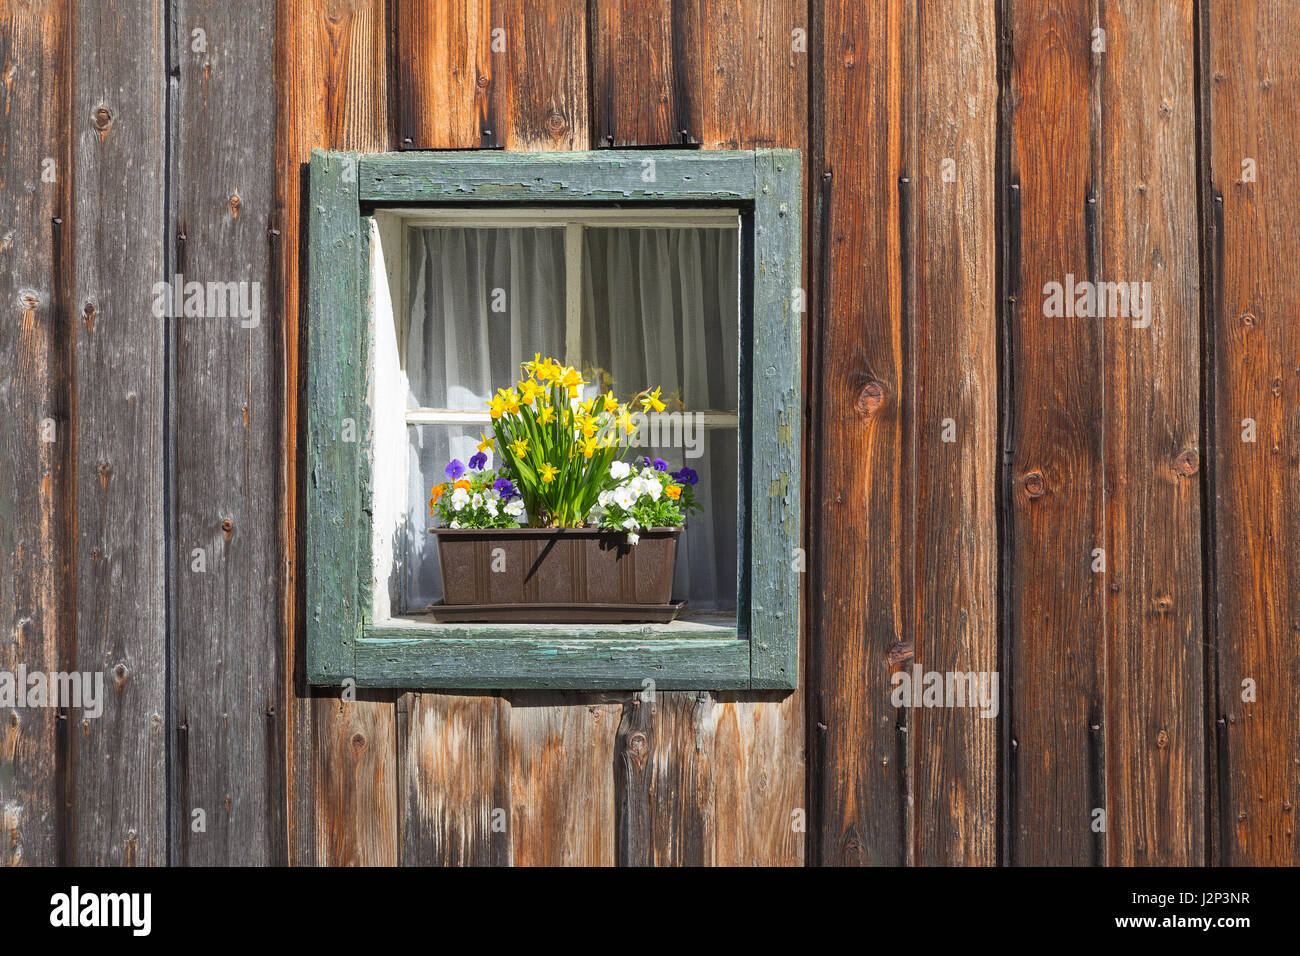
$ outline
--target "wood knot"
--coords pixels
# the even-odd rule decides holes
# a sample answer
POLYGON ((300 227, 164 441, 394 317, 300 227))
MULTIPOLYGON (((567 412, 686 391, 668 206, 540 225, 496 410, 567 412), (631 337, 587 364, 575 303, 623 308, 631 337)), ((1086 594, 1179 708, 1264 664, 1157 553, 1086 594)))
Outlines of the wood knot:
POLYGON ((1242 313, 1241 320, 1242 325, 1248 328, 1253 328, 1256 324, 1257 320, 1255 315, 1251 312, 1242 313))
POLYGON ((479 75, 476 80, 476 86, 480 89, 486 89, 490 83, 490 78, 486 75, 479 75))
POLYGON ((86 302, 83 308, 83 321, 87 331, 93 331, 95 319, 96 311, 94 304, 90 302, 86 302))
POLYGON ((1044 495, 1046 488, 1045 480, 1042 474, 1038 472, 1030 472, 1023 478, 1023 486, 1026 493, 1030 498, 1038 498, 1044 495))
POLYGON ((903 665, 912 660, 914 656, 914 642, 896 642, 890 646, 888 651, 887 660, 891 667, 898 667, 903 665))
POLYGON ((558 135, 564 132, 567 127, 566 121, 563 115, 557 111, 553 111, 548 117, 546 121, 547 128, 552 135, 558 135))
POLYGON ((885 388, 880 382, 872 381, 865 384, 861 389, 855 402, 855 408, 858 413, 865 417, 869 416, 883 405, 885 398, 885 388))
POLYGON ((233 219, 237 219, 240 211, 241 204, 241 200, 238 194, 232 194, 229 199, 228 204, 232 220, 233 219))
POLYGON ((112 467, 110 463, 101 461, 97 467, 97 472, 100 478, 102 488, 106 491, 112 472, 112 467))
POLYGON ((630 755, 636 758, 640 758, 646 754, 648 750, 648 740, 645 734, 641 732, 636 732, 629 737, 627 743, 627 748, 630 755))
POLYGON ((357 732, 352 737, 350 741, 352 751, 355 756, 360 756, 362 752, 366 749, 367 742, 363 733, 357 732))
POLYGON ((224 519, 221 523, 221 527, 226 541, 230 541, 233 533, 233 522, 229 519, 224 519))
POLYGON ((1173 602, 1171 597, 1167 595, 1163 595, 1156 599, 1155 606, 1158 612, 1165 613, 1171 610, 1173 606, 1173 602))
POLYGON ((1156 744, 1159 749, 1165 749, 1168 747, 1169 739, 1168 733, 1164 730, 1158 732, 1156 739, 1156 744))
POLYGON ((112 114, 105 106, 101 105, 95 111, 93 115, 93 124, 103 140, 112 123, 112 114))
POLYGON ((1182 476, 1190 476, 1195 474, 1199 469, 1199 453, 1194 449, 1185 449, 1175 458, 1175 471, 1182 476))

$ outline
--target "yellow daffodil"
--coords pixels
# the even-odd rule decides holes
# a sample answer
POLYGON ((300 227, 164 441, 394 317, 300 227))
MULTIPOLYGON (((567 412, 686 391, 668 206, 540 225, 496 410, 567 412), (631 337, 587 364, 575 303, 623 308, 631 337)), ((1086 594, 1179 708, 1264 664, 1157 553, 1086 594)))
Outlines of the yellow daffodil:
POLYGON ((583 442, 582 447, 582 451, 585 458, 591 458, 595 452, 598 444, 598 439, 594 437, 587 437, 583 442))
POLYGON ((641 403, 644 411, 649 412, 652 407, 655 412, 662 412, 666 409, 666 405, 660 399, 661 387, 656 387, 653 392, 642 398, 641 403))
POLYGON ((499 418, 506 413, 506 403, 500 394, 485 403, 489 405, 491 416, 494 420, 499 418))
POLYGON ((502 389, 498 389, 498 396, 501 400, 504 407, 505 412, 509 414, 517 414, 520 407, 519 394, 512 388, 508 390, 502 389))
POLYGON ((546 405, 541 408, 539 416, 540 420, 543 424, 548 424, 554 422, 556 417, 554 406, 546 405))
POLYGON ((636 423, 633 422, 627 406, 623 406, 620 410, 617 417, 617 425, 621 428, 629 435, 636 429, 636 423))
POLYGON ((541 478, 544 483, 551 483, 558 473, 558 470, 548 462, 543 464, 541 471, 541 478))
POLYGON ((611 413, 617 412, 619 405, 611 390, 604 397, 604 411, 611 413))
POLYGON ((518 384, 519 396, 519 401, 524 405, 532 405, 536 397, 540 394, 544 394, 544 388, 529 377, 518 384))
POLYGON ((486 450, 494 450, 495 436, 488 436, 481 432, 480 435, 480 441, 477 447, 477 452, 483 452, 486 450))
POLYGON ((511 444, 511 449, 515 456, 521 458, 527 455, 529 444, 527 439, 519 439, 511 444))

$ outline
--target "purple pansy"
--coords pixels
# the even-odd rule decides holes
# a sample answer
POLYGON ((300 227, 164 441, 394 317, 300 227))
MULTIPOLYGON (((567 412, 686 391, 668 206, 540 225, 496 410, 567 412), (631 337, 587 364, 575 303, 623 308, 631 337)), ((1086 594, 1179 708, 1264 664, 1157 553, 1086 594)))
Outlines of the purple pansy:
POLYGON ((684 467, 672 475, 675 481, 681 484, 693 486, 697 484, 699 477, 696 471, 688 467, 684 467))
POLYGON ((520 496, 519 494, 511 481, 505 478, 498 478, 495 482, 493 488, 502 499, 508 501, 520 496))
POLYGON ((458 459, 454 459, 449 462, 445 469, 445 474, 449 481, 456 481, 465 473, 465 465, 458 459))
POLYGON ((487 460, 486 453, 481 451, 470 457, 468 464, 469 468, 475 470, 481 470, 486 466, 487 460))
POLYGON ((655 470, 663 472, 668 470, 668 464, 662 458, 656 458, 653 462, 653 466, 655 470))

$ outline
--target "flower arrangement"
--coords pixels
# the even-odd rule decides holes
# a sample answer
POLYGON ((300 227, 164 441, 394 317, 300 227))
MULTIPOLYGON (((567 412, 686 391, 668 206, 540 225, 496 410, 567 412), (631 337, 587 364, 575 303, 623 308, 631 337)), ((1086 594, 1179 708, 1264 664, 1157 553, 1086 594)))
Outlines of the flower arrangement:
POLYGON ((446 468, 447 481, 431 488, 430 512, 453 528, 595 527, 626 532, 631 544, 646 527, 679 527, 697 506, 693 492, 699 476, 689 467, 670 474, 664 460, 641 458, 637 469, 623 458, 644 417, 632 411, 638 403, 642 412, 664 411, 660 388, 642 390, 627 403, 620 403, 611 392, 579 398, 581 387, 588 384, 577 370, 536 354, 533 361, 521 364, 523 378, 509 389, 501 389, 487 402, 493 423, 492 435, 483 434, 468 467, 454 459, 446 468), (487 452, 500 456, 500 469, 487 468, 487 452))
POLYGON ((486 468, 487 455, 481 450, 469 459, 468 467, 458 459, 453 459, 445 468, 446 481, 431 488, 430 512, 445 521, 450 528, 517 528, 525 514, 522 498, 510 479, 486 468))

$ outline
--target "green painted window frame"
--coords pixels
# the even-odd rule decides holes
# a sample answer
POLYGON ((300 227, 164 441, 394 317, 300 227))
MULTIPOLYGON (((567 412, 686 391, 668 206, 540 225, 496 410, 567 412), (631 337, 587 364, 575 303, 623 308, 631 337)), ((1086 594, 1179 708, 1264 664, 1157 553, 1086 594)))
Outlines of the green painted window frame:
POLYGON ((308 228, 305 514, 306 669, 309 683, 414 689, 641 689, 651 680, 656 688, 701 690, 794 689, 798 681, 801 430, 801 255, 800 158, 798 150, 762 149, 753 151, 427 152, 376 154, 313 150, 310 165, 308 228), (404 619, 373 623, 369 422, 367 367, 371 325, 370 217, 375 208, 421 204, 584 204, 733 206, 740 212, 742 281, 738 527, 748 529, 738 556, 737 626, 692 630, 662 625, 604 627, 589 625, 440 625, 404 619))

